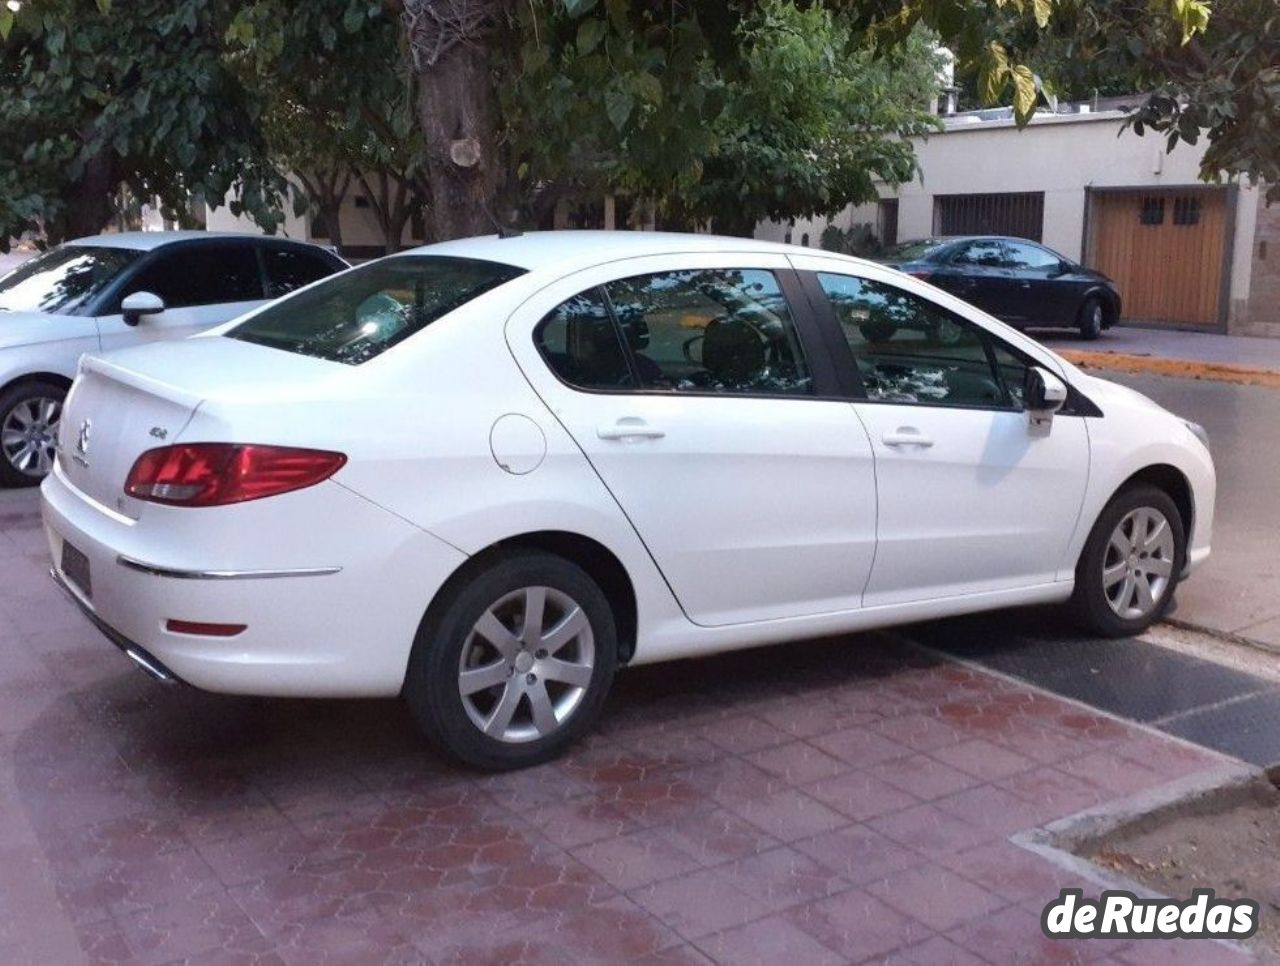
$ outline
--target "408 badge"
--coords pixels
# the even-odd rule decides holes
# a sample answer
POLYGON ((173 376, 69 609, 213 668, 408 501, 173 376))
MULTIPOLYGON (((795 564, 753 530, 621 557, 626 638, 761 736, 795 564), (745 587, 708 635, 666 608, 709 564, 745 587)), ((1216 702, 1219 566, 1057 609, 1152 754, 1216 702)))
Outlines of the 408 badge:
POLYGON ((1223 938, 1244 939, 1252 936, 1258 929, 1259 902, 1249 899, 1217 899, 1213 889, 1194 889, 1190 900, 1160 899, 1142 899, 1127 890, 1110 890, 1102 892, 1098 900, 1084 898, 1083 889, 1062 889, 1059 898, 1047 904, 1041 915, 1042 930, 1048 938, 1082 938, 1128 936, 1135 938, 1223 938))

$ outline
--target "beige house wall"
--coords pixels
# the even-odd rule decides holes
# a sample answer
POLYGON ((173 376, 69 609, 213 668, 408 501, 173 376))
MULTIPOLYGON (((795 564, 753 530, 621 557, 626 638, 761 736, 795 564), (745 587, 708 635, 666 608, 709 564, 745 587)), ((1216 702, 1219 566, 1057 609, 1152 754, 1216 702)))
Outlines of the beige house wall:
MULTIPOLYGON (((965 114, 948 119, 948 129, 915 142, 921 177, 899 189, 898 239, 928 237, 934 230, 934 199, 936 195, 1043 191, 1044 197, 1043 243, 1069 257, 1086 259, 1087 193, 1090 188, 1200 186, 1199 163, 1204 149, 1183 144, 1167 154, 1163 137, 1121 132, 1125 115, 1117 111, 1037 117, 1027 129, 1018 130, 1011 120, 978 121, 965 114)), ((1254 235, 1261 208, 1259 189, 1241 185, 1238 191, 1230 253, 1228 319, 1233 328, 1253 320, 1259 311, 1275 313, 1276 299, 1251 299, 1251 280, 1259 265, 1254 235)), ((783 240, 788 233, 796 244, 807 232, 812 247, 818 247, 827 217, 787 224, 762 223, 756 237, 783 240)), ((843 227, 858 223, 877 223, 874 204, 846 209, 829 220, 843 227)), ((1280 263, 1280 239, 1271 241, 1264 266, 1274 284, 1280 263)), ((1275 232, 1275 209, 1265 215, 1270 231, 1275 232)), ((884 198, 896 195, 886 188, 884 198)))

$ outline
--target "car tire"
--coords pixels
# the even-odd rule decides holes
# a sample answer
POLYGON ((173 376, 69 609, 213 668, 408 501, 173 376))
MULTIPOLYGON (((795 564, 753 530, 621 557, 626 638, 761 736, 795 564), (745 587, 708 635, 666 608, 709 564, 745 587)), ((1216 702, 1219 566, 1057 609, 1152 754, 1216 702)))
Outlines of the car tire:
POLYGON ((1101 300, 1096 296, 1088 296, 1081 305, 1077 317, 1077 325, 1082 338, 1086 340, 1094 340, 1099 337, 1104 327, 1105 317, 1105 308, 1101 300))
POLYGON ((402 694, 421 729, 444 752, 473 767, 495 771, 529 767, 555 758, 594 724, 604 705, 616 668, 618 647, 615 618, 605 593, 581 568, 562 557, 535 551, 516 551, 496 558, 479 572, 469 572, 447 585, 425 616, 414 642, 402 694), (537 627, 526 630, 526 619, 540 599, 542 616, 537 627))
POLYGON ((37 486, 52 468, 57 439, 58 426, 66 393, 65 387, 46 381, 28 381, 10 387, 0 394, 0 484, 7 488, 37 486))
POLYGON ((1077 565, 1071 608, 1079 624, 1103 637, 1123 637, 1140 633, 1165 614, 1171 604, 1186 558, 1186 531, 1181 515, 1169 494, 1151 485, 1137 484, 1124 488, 1103 509, 1090 533, 1077 565))

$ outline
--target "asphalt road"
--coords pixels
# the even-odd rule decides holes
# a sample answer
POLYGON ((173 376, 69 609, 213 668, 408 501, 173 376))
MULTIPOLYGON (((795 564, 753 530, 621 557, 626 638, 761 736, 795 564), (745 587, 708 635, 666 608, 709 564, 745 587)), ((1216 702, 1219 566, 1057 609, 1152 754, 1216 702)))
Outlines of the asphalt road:
POLYGON ((1136 389, 1172 411, 1202 424, 1208 431, 1217 470, 1218 488, 1212 556, 1178 591, 1175 619, 1214 631, 1246 637, 1280 649, 1280 391, 1262 387, 1143 375, 1102 373, 1105 377, 1136 389))

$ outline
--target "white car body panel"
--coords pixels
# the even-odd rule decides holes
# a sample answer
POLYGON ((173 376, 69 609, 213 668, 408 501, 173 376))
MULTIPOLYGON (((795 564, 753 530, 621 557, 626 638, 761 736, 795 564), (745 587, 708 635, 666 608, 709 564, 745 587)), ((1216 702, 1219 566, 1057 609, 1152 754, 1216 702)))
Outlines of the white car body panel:
POLYGON ((563 384, 547 367, 534 346, 533 331, 546 314, 576 293, 619 276, 695 268, 790 269, 784 256, 763 253, 639 258, 576 273, 541 290, 513 314, 505 329, 508 345, 541 399, 579 445, 643 539, 693 622, 713 626, 852 610, 860 606, 875 552, 876 473, 867 436, 847 402, 810 398, 772 399, 662 393, 585 393, 563 384), (656 438, 601 438, 612 429, 630 424, 664 435, 656 438))
POLYGON ((1181 421, 1138 396, 1082 373, 1026 337, 922 282, 855 259, 807 255, 783 246, 713 237, 565 232, 510 240, 477 239, 416 250, 508 262, 530 270, 360 366, 322 361, 212 335, 136 348, 102 361, 91 359, 67 402, 59 469, 44 482, 44 512, 56 568, 64 539, 90 557, 94 595, 80 603, 196 686, 245 694, 392 695, 400 691, 416 628, 439 588, 472 556, 512 538, 551 531, 592 539, 617 557, 633 585, 638 617, 635 664, 1002 607, 1065 600, 1072 592, 1075 560, 1100 509, 1131 475, 1153 465, 1173 466, 1190 482, 1196 507, 1190 563, 1208 555, 1215 481, 1210 455, 1181 421), (876 277, 930 298, 997 335, 1071 382, 1103 409, 1103 419, 1061 415, 1036 436, 1025 413, 1004 412, 959 419, 953 410, 828 400, 718 398, 580 392, 562 384, 538 355, 530 334, 547 311, 566 298, 608 279, 675 267, 788 265, 876 277), (179 441, 268 443, 340 451, 349 461, 330 481, 296 492, 230 507, 187 509, 139 502, 122 494, 128 467, 143 449, 179 441), (121 555, 167 570, 252 572, 340 568, 335 574, 179 580, 121 565, 121 555), (880 438, 907 418, 936 438, 927 455, 886 451, 880 438), (214 640, 165 632, 166 618, 248 624, 236 638, 214 640), (599 439, 597 430, 628 416, 659 424, 666 436, 638 442, 599 439), (95 425, 86 468, 66 459, 85 418, 95 425), (715 491, 725 478, 742 481, 731 492, 715 491))

